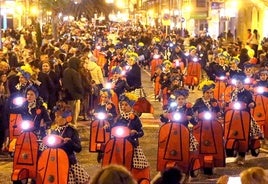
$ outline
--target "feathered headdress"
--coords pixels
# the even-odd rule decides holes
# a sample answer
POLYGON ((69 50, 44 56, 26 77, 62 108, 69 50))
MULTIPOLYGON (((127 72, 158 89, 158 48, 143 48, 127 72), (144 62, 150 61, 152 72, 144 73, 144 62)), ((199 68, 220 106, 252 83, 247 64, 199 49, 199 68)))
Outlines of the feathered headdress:
POLYGON ((121 101, 125 101, 126 102, 132 107, 138 99, 138 98, 135 94, 131 93, 125 93, 121 95, 120 94, 119 100, 121 101))
POLYGON ((165 60, 162 65, 165 67, 167 66, 171 66, 172 64, 169 60, 165 60))
POLYGON ((154 37, 153 40, 154 42, 159 43, 160 42, 160 38, 156 37, 154 37))
POLYGON ((26 64, 22 66, 17 68, 18 74, 16 75, 21 75, 27 79, 28 81, 30 78, 34 73, 30 65, 28 64, 26 64))
POLYGON ((143 47, 144 45, 144 43, 143 42, 139 42, 138 45, 139 47, 143 47))
POLYGON ((189 48, 189 52, 190 52, 197 49, 195 46, 190 46, 189 48))
POLYGON ((255 52, 251 47, 247 45, 247 46, 244 47, 248 50, 247 53, 250 58, 253 58, 255 53, 255 52))
POLYGON ((203 81, 199 84, 198 89, 200 89, 204 92, 208 91, 210 89, 215 88, 215 83, 211 80, 205 80, 203 81))
POLYGON ((229 63, 232 64, 232 63, 239 64, 240 60, 239 57, 233 57, 231 58, 229 63))
POLYGON ((126 55, 126 57, 133 60, 134 61, 138 61, 138 57, 139 58, 137 53, 133 52, 127 52, 126 55))
POLYGON ((100 90, 100 95, 105 95, 109 97, 107 98, 111 98, 112 94, 110 89, 104 88, 100 90))

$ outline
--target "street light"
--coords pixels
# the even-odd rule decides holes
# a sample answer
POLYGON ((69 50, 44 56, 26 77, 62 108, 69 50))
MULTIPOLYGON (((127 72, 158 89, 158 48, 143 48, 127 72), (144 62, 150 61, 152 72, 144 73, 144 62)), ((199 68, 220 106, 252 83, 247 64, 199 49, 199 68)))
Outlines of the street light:
POLYGON ((30 14, 33 16, 37 16, 39 12, 38 8, 36 6, 32 6, 30 10, 30 14))

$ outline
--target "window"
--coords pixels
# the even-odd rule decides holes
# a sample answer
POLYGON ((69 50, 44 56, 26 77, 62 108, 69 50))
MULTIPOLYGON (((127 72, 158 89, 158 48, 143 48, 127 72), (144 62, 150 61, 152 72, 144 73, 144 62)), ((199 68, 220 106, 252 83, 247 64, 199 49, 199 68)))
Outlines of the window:
POLYGON ((206 7, 207 0, 196 0, 196 6, 199 7, 206 7))

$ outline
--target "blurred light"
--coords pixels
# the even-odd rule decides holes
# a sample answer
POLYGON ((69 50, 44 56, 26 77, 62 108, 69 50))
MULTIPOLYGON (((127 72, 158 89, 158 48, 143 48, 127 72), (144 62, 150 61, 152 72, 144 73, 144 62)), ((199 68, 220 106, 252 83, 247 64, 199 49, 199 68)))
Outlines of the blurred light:
POLYGON ((159 54, 155 54, 154 56, 153 54, 153 59, 159 59, 160 57, 160 55, 159 54))
POLYGON ((106 83, 105 88, 110 89, 112 88, 112 83, 106 83))
POLYGON ((13 99, 13 104, 19 106, 20 106, 25 102, 25 98, 23 97, 17 97, 13 99))
POLYGON ((234 109, 238 110, 241 109, 241 104, 239 102, 235 102, 234 107, 234 109))
POLYGON ((73 21, 74 19, 74 17, 72 16, 68 16, 69 21, 73 21))
POLYGON ((106 118, 105 113, 99 113, 98 112, 97 117, 99 120, 104 120, 106 118))
POLYGON ((121 75, 124 75, 122 76, 126 75, 126 71, 124 69, 121 73, 121 75))
POLYGON ((177 121, 181 120, 182 116, 180 113, 174 113, 173 118, 175 118, 173 119, 177 121))
POLYGON ((264 87, 257 87, 257 93, 262 94, 264 93, 264 87))
POLYGON ((164 9, 163 12, 163 14, 169 14, 169 9, 164 9))
POLYGON ((194 62, 197 62, 198 60, 197 56, 196 58, 195 56, 193 59, 194 62))
POLYGON ((104 1, 108 4, 114 3, 114 0, 106 0, 104 1))
POLYGON ((250 82, 250 78, 247 78, 243 81, 247 84, 251 83, 250 82))
POLYGON ((36 6, 32 6, 30 10, 30 14, 34 16, 38 15, 39 10, 38 9, 36 6))
POLYGON ((15 10, 16 13, 17 11, 17 14, 22 15, 24 10, 24 9, 22 5, 16 5, 15 10))
POLYGON ((236 85, 237 84, 237 80, 236 79, 232 79, 231 82, 231 84, 236 85))
POLYGON ((181 65, 179 60, 176 60, 174 61, 176 66, 180 66, 181 65))
POLYGON ((191 12, 192 8, 192 6, 190 5, 188 5, 183 8, 184 10, 184 12, 189 12, 187 13, 191 12))
POLYGON ((124 134, 124 129, 122 127, 118 127, 117 129, 116 127, 115 136, 118 137, 122 137, 124 134))
POLYGON ((109 14, 109 17, 108 15, 109 20, 115 22, 117 19, 116 15, 112 13, 113 14, 109 14))
POLYGON ((31 122, 27 120, 23 121, 22 120, 21 127, 23 130, 29 130, 27 129, 31 128, 31 122))
POLYGON ((152 17, 154 16, 154 10, 149 10, 148 13, 149 16, 152 17))
POLYGON ((73 0, 74 4, 80 4, 81 2, 81 0, 73 0))
POLYGON ((177 103, 175 102, 171 102, 170 105, 170 107, 176 107, 177 105, 177 103))
POLYGON ((50 11, 48 11, 46 12, 48 16, 51 16, 52 14, 52 12, 50 11))
POLYGON ((174 15, 176 16, 180 15, 180 11, 178 10, 174 10, 174 15))
POLYGON ((68 21, 68 16, 64 16, 63 19, 63 21, 68 21))
POLYGON ((126 6, 124 2, 125 1, 117 1, 116 6, 121 9, 125 8, 126 6))
POLYGON ((47 144, 50 145, 50 146, 55 144, 56 140, 55 136, 51 135, 50 135, 47 140, 47 144))
POLYGON ((131 68, 131 66, 127 65, 126 64, 125 68, 128 72, 131 68))
POLYGON ((205 112, 204 117, 206 120, 210 120, 212 118, 212 114, 209 112, 205 112))

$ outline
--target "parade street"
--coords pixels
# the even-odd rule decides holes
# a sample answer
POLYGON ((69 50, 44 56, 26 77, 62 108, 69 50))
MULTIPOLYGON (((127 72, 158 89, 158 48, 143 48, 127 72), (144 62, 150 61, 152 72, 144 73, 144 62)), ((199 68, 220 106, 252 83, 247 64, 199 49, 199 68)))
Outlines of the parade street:
MULTIPOLYGON (((158 138, 158 134, 160 123, 159 116, 162 112, 161 102, 154 99, 153 89, 153 85, 150 79, 148 71, 143 70, 142 75, 142 80, 143 86, 147 95, 147 99, 153 104, 154 108, 154 114, 144 114, 141 116, 144 129, 144 136, 140 139, 140 143, 149 161, 151 170, 151 179, 157 174, 156 168, 157 154, 158 138)), ((235 175, 238 176, 241 171, 247 168, 254 166, 259 166, 268 169, 268 152, 266 152, 266 149, 262 149, 262 151, 258 157, 252 157, 249 153, 246 157, 246 162, 244 166, 239 166, 234 162, 235 158, 226 158, 226 167, 214 168, 213 175, 204 175, 201 170, 197 178, 190 178, 188 183, 216 183, 217 179, 221 176, 225 174, 231 176, 235 175)), ((101 166, 97 161, 97 153, 91 153, 88 151, 89 143, 89 121, 79 121, 78 127, 80 135, 82 142, 83 149, 81 153, 77 154, 78 160, 84 168, 85 168, 92 178, 101 166)), ((10 157, 2 156, 0 158, 0 184, 7 184, 12 183, 10 178, 12 171, 12 160, 10 157)), ((194 102, 196 98, 200 97, 202 93, 196 89, 192 93, 191 91, 189 99, 192 102, 194 102)))

